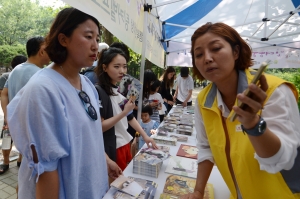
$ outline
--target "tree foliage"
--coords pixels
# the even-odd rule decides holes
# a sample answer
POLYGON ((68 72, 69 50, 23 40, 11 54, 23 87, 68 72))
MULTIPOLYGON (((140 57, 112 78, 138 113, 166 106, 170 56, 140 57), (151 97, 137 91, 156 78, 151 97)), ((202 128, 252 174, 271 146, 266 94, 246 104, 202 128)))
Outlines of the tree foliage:
POLYGON ((9 66, 12 58, 16 55, 20 54, 26 56, 25 45, 28 39, 35 36, 44 36, 48 33, 51 24, 55 16, 62 8, 58 8, 46 7, 40 5, 38 0, 0 0, 0 66, 9 66))
MULTIPOLYGON (((268 73, 273 75, 290 82, 294 84, 295 85, 298 92, 299 94, 300 90, 300 69, 294 69, 290 68, 292 69, 268 69, 267 72, 268 73)), ((298 107, 300 110, 300 101, 298 98, 298 107)))
POLYGON ((6 67, 10 66, 10 63, 13 57, 15 57, 17 55, 22 55, 26 56, 26 51, 24 46, 22 45, 12 46, 6 45, 2 45, 4 46, 0 46, 0 66, 6 66, 6 67))
POLYGON ((24 45, 29 38, 37 35, 41 36, 45 36, 48 31, 54 17, 58 10, 50 7, 44 7, 39 5, 38 1, 24 0, 0 0, 0 45, 9 45, 11 46, 20 44, 24 45))

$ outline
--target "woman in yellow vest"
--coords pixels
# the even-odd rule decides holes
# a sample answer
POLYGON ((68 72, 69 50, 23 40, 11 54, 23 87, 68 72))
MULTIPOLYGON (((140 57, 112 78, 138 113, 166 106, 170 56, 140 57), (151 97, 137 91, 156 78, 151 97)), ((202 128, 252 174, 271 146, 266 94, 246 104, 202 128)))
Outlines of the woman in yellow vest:
POLYGON ((197 181, 194 193, 184 197, 190 199, 199 199, 203 198, 204 189, 214 164, 217 166, 231 193, 231 198, 238 199, 291 199, 300 198, 300 123, 299 112, 297 104, 298 94, 294 85, 276 77, 266 74, 261 77, 259 86, 250 83, 256 71, 249 69, 253 64, 251 60, 251 49, 234 29, 222 23, 207 23, 195 31, 191 39, 192 43, 191 51, 193 64, 193 74, 200 80, 208 80, 213 82, 199 93, 195 106, 195 127, 197 132, 198 162, 198 172, 197 181), (247 87, 253 93, 252 98, 245 96, 243 92, 247 87), (246 104, 247 108, 243 110, 237 106, 237 99, 246 104), (234 123, 229 120, 234 111, 238 116, 234 123))

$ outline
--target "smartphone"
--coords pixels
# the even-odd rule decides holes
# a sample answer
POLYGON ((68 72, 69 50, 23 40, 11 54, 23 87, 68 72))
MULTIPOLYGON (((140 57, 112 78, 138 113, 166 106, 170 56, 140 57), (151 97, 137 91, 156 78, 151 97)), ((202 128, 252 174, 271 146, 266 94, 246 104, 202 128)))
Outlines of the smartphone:
MULTIPOLYGON (((262 74, 265 70, 270 64, 270 62, 272 61, 268 60, 264 62, 263 61, 259 68, 257 72, 251 82, 252 83, 254 84, 258 84, 260 78, 262 74)), ((252 93, 250 91, 248 87, 244 92, 246 96, 251 98, 252 93)), ((238 107, 242 109, 245 109, 247 105, 239 101, 238 102, 238 107)), ((237 115, 235 112, 234 112, 230 119, 231 123, 232 122, 236 119, 237 115)))

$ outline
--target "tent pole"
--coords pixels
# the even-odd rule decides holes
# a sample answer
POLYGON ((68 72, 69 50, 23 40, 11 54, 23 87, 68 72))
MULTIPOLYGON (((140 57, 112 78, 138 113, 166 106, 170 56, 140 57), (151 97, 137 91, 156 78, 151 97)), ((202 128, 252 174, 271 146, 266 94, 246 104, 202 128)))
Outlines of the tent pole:
POLYGON ((265 23, 262 23, 258 28, 250 37, 250 38, 254 36, 260 29, 265 23))
POLYGON ((152 8, 156 8, 162 6, 174 3, 181 1, 184 1, 182 0, 171 0, 169 1, 165 1, 167 2, 160 3, 153 5, 152 4, 152 8))
MULTIPOLYGON (((299 49, 300 48, 289 46, 284 46, 287 44, 292 43, 294 42, 290 42, 278 44, 270 43, 263 41, 257 41, 249 40, 249 39, 246 41, 250 42, 262 44, 267 45, 267 46, 260 47, 254 48, 252 49, 255 49, 267 47, 274 46, 279 47, 283 47, 295 49, 299 49)), ((300 34, 299 32, 298 34, 300 34)))
POLYGON ((199 27, 195 27, 183 25, 171 23, 166 22, 165 25, 167 25, 172 26, 185 28, 190 29, 196 29, 199 27))
MULTIPOLYGON (((293 25, 298 26, 299 26, 299 23, 297 23, 285 22, 285 24, 293 25)), ((276 20, 270 19, 270 21, 275 22, 282 23, 283 21, 276 20)))
MULTIPOLYGON (((275 33, 273 32, 276 32, 281 26, 285 24, 285 22, 289 20, 290 17, 293 17, 291 16, 295 13, 291 13, 290 16, 288 16, 280 25, 276 27, 273 31, 268 37, 269 39, 271 35, 275 33)), ((273 39, 275 38, 274 36, 273 39)))
MULTIPOLYGON (((286 48, 290 49, 299 50, 300 48, 293 47, 287 46, 282 46, 279 45, 275 47, 282 48, 286 48)), ((271 47, 273 46, 263 46, 261 47, 254 48, 251 50, 257 50, 258 49, 271 47)))
POLYGON ((167 52, 170 53, 178 52, 186 50, 190 50, 192 48, 188 47, 190 48, 185 48, 177 50, 169 51, 167 52))
MULTIPOLYGON (((140 77, 140 81, 144 86, 144 74, 145 62, 145 58, 147 42, 147 31, 148 16, 148 12, 144 10, 144 21, 143 34, 142 47, 141 62, 140 77)), ((143 87, 142 85, 140 92, 138 103, 138 110, 137 121, 140 123, 141 118, 141 114, 143 98, 143 87)))
POLYGON ((269 38, 269 40, 278 39, 278 38, 282 38, 295 35, 299 35, 300 33, 300 32, 295 32, 297 33, 287 34, 283 36, 278 36, 269 38))
POLYGON ((240 34, 241 37, 244 37, 254 39, 261 41, 261 38, 257 37, 252 37, 254 36, 248 37, 250 36, 240 34))
MULTIPOLYGON (((265 0, 265 17, 263 18, 268 19, 268 0, 265 0)), ((267 32, 267 21, 265 21, 264 24, 264 38, 266 38, 267 32)))
MULTIPOLYGON (((287 12, 284 13, 276 16, 273 16, 269 19, 272 19, 281 18, 285 16, 289 16, 290 14, 290 12, 294 12, 295 13, 299 12, 300 8, 300 6, 298 6, 295 10, 287 12)), ((255 23, 259 23, 263 21, 261 20, 255 20, 257 21, 246 22, 248 23, 239 24, 231 26, 231 27, 235 28, 236 27, 247 25, 255 23)))

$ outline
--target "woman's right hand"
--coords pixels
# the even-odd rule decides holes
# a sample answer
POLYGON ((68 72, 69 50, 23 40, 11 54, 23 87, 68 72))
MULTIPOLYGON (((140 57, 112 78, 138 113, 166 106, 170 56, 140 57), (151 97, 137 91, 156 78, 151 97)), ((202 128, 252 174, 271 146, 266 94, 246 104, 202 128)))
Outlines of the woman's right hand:
POLYGON ((181 199, 203 199, 203 194, 202 193, 198 191, 194 191, 194 193, 188 194, 181 197, 181 199))
POLYGON ((135 104, 136 103, 132 102, 131 97, 128 102, 125 104, 124 109, 125 112, 128 113, 134 109, 135 108, 135 104))

